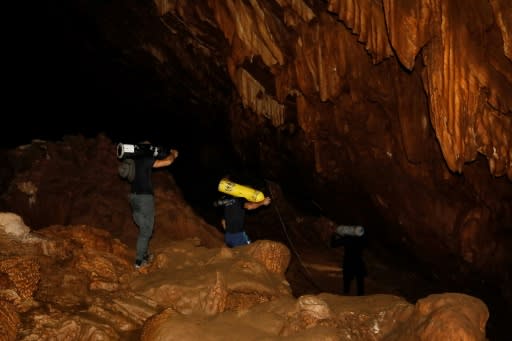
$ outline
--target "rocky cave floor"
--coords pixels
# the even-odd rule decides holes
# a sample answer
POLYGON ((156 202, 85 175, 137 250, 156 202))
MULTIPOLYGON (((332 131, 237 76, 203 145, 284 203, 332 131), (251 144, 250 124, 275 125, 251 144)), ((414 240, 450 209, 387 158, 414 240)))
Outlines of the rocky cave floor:
MULTIPOLYGON (((380 240, 369 240, 363 255, 368 274, 365 280, 365 295, 387 294, 400 296, 412 303, 431 294, 451 292, 465 293, 480 298, 487 304, 490 314, 486 329, 486 333, 489 340, 503 340, 510 336, 507 330, 508 320, 512 312, 498 293, 498 289, 484 280, 475 276, 471 278, 454 273, 451 274, 451 279, 441 278, 436 274, 436 269, 430 269, 427 265, 422 265, 411 255, 402 254, 397 250, 382 244, 380 240)), ((342 295, 342 274, 341 263, 343 256, 343 248, 330 248, 327 244, 315 242, 313 238, 305 240, 292 235, 290 228, 294 223, 295 218, 285 214, 281 216, 279 210, 266 209, 254 214, 248 214, 246 224, 248 233, 253 240, 260 239, 268 239, 282 242, 289 247, 292 257, 286 275, 295 297, 306 294, 317 294, 324 292, 342 295), (270 232, 268 226, 274 227, 270 232)), ((351 295, 355 295, 356 289, 355 279, 351 287, 351 295)), ((214 221, 209 222, 215 226, 214 221)), ((273 204, 280 205, 274 201, 273 204)))
MULTIPOLYGON (((418 265, 408 258, 390 255, 386 257, 381 253, 385 250, 374 250, 367 248, 364 254, 364 258, 368 271, 368 275, 365 279, 365 294, 369 295, 376 294, 389 294, 403 297, 413 304, 419 299, 435 293, 454 292, 461 292, 470 294, 483 300, 488 306, 490 313, 490 317, 487 323, 487 337, 491 340, 502 340, 510 335, 504 331, 510 316, 510 307, 504 306, 502 301, 492 288, 486 288, 483 283, 481 288, 457 287, 457 283, 444 283, 433 275, 421 274, 426 269, 418 269, 418 265)), ((295 296, 306 294, 325 292, 342 295, 342 273, 340 266, 343 249, 331 249, 320 246, 295 246, 296 252, 292 252, 292 259, 287 274, 287 278, 290 283, 295 296)), ((355 295, 355 280, 351 288, 351 295, 355 295)))
MULTIPOLYGON (((343 255, 343 248, 330 248, 325 244, 314 238, 305 238, 295 233, 293 228, 300 220, 303 226, 308 226, 308 219, 294 217, 288 208, 278 211, 285 204, 277 197, 273 202, 274 207, 269 207, 253 213, 248 214, 246 224, 248 233, 253 240, 264 239, 279 241, 288 246, 292 255, 286 276, 295 297, 308 294, 330 293, 341 294, 342 278, 342 270, 340 266, 343 255)), ((490 313, 486 333, 489 340, 503 340, 509 334, 506 332, 507 320, 510 315, 508 308, 500 305, 500 298, 495 295, 491 288, 469 286, 465 287, 455 283, 444 282, 433 275, 434 271, 427 271, 419 266, 411 257, 397 254, 381 245, 379 241, 370 241, 364 253, 364 258, 368 271, 368 275, 365 281, 365 291, 366 295, 379 294, 394 295, 402 297, 414 304, 419 299, 435 293, 455 292, 466 293, 482 299, 488 306, 490 313)), ((134 245, 133 241, 125 243, 133 254, 134 245)), ((127 335, 127 340, 137 340, 138 334, 127 335)), ((159 244, 172 241, 170 237, 163 237, 167 240, 158 239, 159 244)), ((214 218, 210 217, 203 217, 215 227, 214 218)), ((355 293, 355 283, 353 283, 351 295, 355 293)))

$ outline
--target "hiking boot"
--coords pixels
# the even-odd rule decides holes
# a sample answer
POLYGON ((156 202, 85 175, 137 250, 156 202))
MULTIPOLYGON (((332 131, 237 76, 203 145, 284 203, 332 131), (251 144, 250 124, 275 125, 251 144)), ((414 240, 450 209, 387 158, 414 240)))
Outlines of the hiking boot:
POLYGON ((149 263, 145 260, 136 260, 134 264, 135 269, 138 270, 144 267, 149 265, 149 263))

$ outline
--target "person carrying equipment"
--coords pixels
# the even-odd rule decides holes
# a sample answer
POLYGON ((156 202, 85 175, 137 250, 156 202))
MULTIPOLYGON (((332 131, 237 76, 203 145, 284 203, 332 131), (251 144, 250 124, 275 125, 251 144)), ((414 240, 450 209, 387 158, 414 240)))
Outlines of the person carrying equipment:
POLYGON ((219 182, 218 189, 221 193, 229 194, 229 196, 224 196, 220 199, 214 202, 214 206, 218 207, 223 206, 223 214, 222 225, 225 231, 224 239, 227 246, 231 248, 237 246, 250 244, 251 242, 245 231, 245 210, 253 210, 263 206, 268 206, 271 201, 270 197, 265 196, 262 192, 246 186, 231 181, 230 177, 225 177, 219 182))
POLYGON ((356 280, 357 292, 358 296, 364 295, 365 290, 364 285, 364 279, 367 275, 367 270, 362 256, 363 250, 366 245, 366 239, 364 227, 353 225, 339 225, 330 240, 330 246, 335 247, 344 246, 344 252, 342 265, 343 271, 343 294, 348 295, 350 291, 351 284, 354 279, 356 280))

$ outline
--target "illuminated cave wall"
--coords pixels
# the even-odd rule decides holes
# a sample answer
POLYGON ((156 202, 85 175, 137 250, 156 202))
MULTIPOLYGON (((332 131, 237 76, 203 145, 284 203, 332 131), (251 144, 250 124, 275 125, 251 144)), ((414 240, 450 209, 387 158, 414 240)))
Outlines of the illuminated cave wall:
POLYGON ((188 88, 193 100, 211 104, 229 101, 220 89, 228 78, 231 88, 229 117, 232 138, 240 156, 249 162, 256 160, 269 177, 305 188, 327 212, 343 211, 344 207, 359 204, 352 198, 358 192, 364 192, 379 213, 406 244, 429 261, 440 264, 452 254, 478 270, 493 272, 510 268, 511 260, 506 251, 512 246, 512 46, 512 9, 508 0, 347 0, 343 1, 297 0, 234 0, 216 1, 157 0, 150 4, 128 1, 103 4, 84 3, 97 17, 98 30, 112 47, 123 51, 125 62, 143 62, 163 79, 177 79, 176 75, 187 75, 179 81, 180 87, 188 88))

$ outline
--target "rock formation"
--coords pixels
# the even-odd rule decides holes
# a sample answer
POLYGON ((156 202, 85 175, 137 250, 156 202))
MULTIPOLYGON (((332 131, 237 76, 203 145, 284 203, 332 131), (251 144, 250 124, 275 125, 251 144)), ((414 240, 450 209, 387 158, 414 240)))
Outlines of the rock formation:
MULTIPOLYGON (((179 66, 200 84, 225 84, 219 66, 225 65, 228 78, 234 88, 229 112, 233 143, 241 158, 249 162, 257 160, 268 175, 290 186, 301 186, 325 212, 338 219, 353 220, 371 225, 369 215, 381 215, 389 228, 386 234, 404 240, 405 244, 433 266, 455 254, 457 260, 481 271, 509 268, 512 262, 506 251, 511 246, 510 231, 512 180, 512 125, 510 93, 512 89, 512 64, 510 54, 510 33, 512 12, 505 1, 396 1, 253 1, 232 0, 224 2, 155 1, 155 15, 144 20, 161 22, 161 34, 152 38, 152 49, 143 38, 126 42, 124 49, 144 48, 164 70, 176 70, 169 60, 180 59, 179 66), (367 201, 371 203, 372 213, 368 214, 367 201), (196 64, 197 59, 205 62, 204 67, 196 64), (440 259, 432 260, 431 254, 438 254, 440 259), (339 206, 350 206, 345 213, 339 206)), ((144 8, 128 3, 130 9, 145 12, 144 8)), ((117 31, 111 41, 114 45, 122 33, 117 31)), ((192 93, 200 94, 203 88, 198 85, 192 93)), ((109 32, 109 25, 105 23, 104 30, 109 32)))
POLYGON ((294 298, 283 276, 290 258, 290 251, 283 244, 262 240, 236 249, 202 247, 199 239, 172 241, 153 250, 156 256, 150 266, 137 271, 132 266, 129 248, 105 230, 85 225, 54 225, 32 232, 25 238, 6 233, 12 227, 6 223, 0 230, 0 320, 2 340, 121 340, 138 338, 142 340, 196 340, 201 337, 210 340, 223 340, 231 338, 284 338, 294 340, 337 340, 348 338, 359 340, 389 340, 436 339, 442 336, 448 339, 485 340, 485 327, 489 313, 486 305, 479 299, 463 294, 448 293, 428 296, 414 305, 397 296, 387 295, 374 295, 358 298, 343 297, 331 294, 309 295, 294 298))
MULTIPOLYGON (((78 65, 98 78, 79 103, 95 108, 87 98, 106 83, 113 89, 105 95, 124 99, 126 109, 139 97, 144 114, 149 103, 168 120, 188 125, 175 125, 189 144, 220 121, 240 159, 265 171, 264 175, 308 198, 323 214, 340 223, 360 223, 386 243, 406 249, 423 261, 437 277, 476 278, 484 283, 492 283, 508 303, 512 302, 511 280, 512 176, 512 9, 508 0, 253 0, 200 1, 162 0, 146 3, 129 0, 104 3, 80 1, 38 12, 32 33, 36 36, 27 57, 52 48, 62 52, 52 65, 56 68, 70 55, 68 43, 79 48, 78 65), (88 33, 67 30, 65 18, 88 33), (67 39, 49 45, 52 36, 61 34, 67 39), (174 110, 186 101, 188 110, 174 110), (144 83, 136 76, 149 73, 144 83), (106 75, 121 76, 119 80, 106 79, 106 75)), ((70 137, 63 144, 48 144, 41 140, 18 148, 2 162, 0 184, 4 211, 19 213, 27 225, 36 229, 54 224, 100 226, 127 245, 132 245, 134 228, 123 208, 125 188, 113 184, 115 164, 109 141, 88 144, 70 137), (74 174, 63 183, 58 177, 61 173, 74 174)), ((189 213, 184 217, 165 201, 159 201, 168 208, 161 213, 162 226, 175 226, 161 235, 175 239, 188 237, 190 226, 206 247, 220 246, 220 234, 198 218, 186 204, 179 209, 189 213)), ((26 76, 40 85, 32 96, 42 93, 46 102, 55 97, 46 81, 57 73, 45 64, 53 59, 40 53, 42 63, 36 57, 25 63, 35 71, 26 76)), ((158 192, 156 196, 178 195, 178 190, 158 192)), ((142 129, 146 122, 138 122, 125 129, 142 129)), ((170 179, 159 178, 169 188, 176 188, 170 179)), ((307 240, 307 229, 293 232, 307 240)), ((84 117, 95 118, 91 109, 84 117)), ((50 108, 66 99, 61 96, 50 108)), ((9 320, 17 320, 4 309, 9 320)), ((154 119, 148 130, 154 132, 154 119)))

